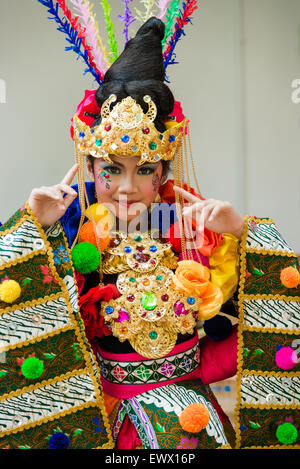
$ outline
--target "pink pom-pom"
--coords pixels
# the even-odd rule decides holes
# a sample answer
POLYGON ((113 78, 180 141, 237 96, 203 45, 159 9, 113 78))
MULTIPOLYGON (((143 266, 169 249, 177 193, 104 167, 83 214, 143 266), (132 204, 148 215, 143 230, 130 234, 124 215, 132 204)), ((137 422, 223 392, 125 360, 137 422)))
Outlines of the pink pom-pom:
POLYGON ((287 347, 283 347, 279 349, 276 353, 275 357, 275 361, 277 365, 280 369, 287 370, 292 369, 297 362, 298 364, 298 358, 296 352, 292 347, 288 346, 287 347))

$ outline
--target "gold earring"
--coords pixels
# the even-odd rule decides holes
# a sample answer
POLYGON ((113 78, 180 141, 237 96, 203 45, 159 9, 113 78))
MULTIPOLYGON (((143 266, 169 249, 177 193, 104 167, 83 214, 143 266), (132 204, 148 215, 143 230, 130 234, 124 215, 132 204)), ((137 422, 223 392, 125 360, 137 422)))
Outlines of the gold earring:
POLYGON ((155 203, 160 203, 161 202, 161 198, 159 193, 158 192, 154 200, 155 203))

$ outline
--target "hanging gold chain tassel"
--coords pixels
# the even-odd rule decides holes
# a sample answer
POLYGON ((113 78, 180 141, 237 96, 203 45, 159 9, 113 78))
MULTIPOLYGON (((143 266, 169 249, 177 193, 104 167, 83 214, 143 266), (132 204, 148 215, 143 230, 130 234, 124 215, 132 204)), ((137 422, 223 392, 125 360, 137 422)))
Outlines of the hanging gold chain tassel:
POLYGON ((100 278, 100 281, 102 281, 103 277, 102 258, 101 244, 99 241, 99 239, 97 231, 97 225, 95 220, 93 216, 92 210, 90 209, 90 205, 86 190, 86 187, 84 183, 84 191, 87 207, 87 212, 89 213, 91 221, 93 225, 94 232, 97 246, 97 248, 100 254, 100 264, 98 270, 100 278))
POLYGON ((85 197, 84 192, 85 188, 84 175, 84 163, 83 158, 79 156, 79 151, 78 153, 76 142, 75 144, 75 153, 76 165, 77 163, 79 167, 78 170, 78 196, 81 213, 81 215, 79 225, 76 236, 73 242, 71 249, 71 251, 76 244, 78 239, 78 238, 85 216, 85 197))

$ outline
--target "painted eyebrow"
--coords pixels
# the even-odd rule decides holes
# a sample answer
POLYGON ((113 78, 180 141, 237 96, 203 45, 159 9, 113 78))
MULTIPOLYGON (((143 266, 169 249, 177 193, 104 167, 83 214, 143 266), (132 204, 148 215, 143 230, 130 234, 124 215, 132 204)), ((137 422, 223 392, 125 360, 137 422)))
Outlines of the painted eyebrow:
MULTIPOLYGON (((144 164, 138 167, 138 168, 147 167, 157 168, 158 165, 155 163, 144 163, 144 164)), ((114 164, 119 166, 123 168, 126 167, 121 163, 117 162, 112 159, 113 163, 114 164)), ((108 165, 110 164, 106 162, 103 164, 108 164, 108 165)))

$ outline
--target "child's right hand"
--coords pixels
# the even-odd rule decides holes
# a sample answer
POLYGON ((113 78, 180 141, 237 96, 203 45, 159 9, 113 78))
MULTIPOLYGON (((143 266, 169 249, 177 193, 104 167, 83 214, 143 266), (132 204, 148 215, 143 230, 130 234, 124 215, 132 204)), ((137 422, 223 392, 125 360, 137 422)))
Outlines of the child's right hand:
POLYGON ((34 214, 43 227, 49 227, 61 218, 65 213, 67 209, 77 196, 77 192, 72 189, 70 185, 78 169, 78 165, 76 163, 67 173, 60 184, 54 186, 46 187, 42 186, 42 187, 33 189, 28 199, 28 203, 34 214), (67 194, 64 198, 64 194, 67 194))

